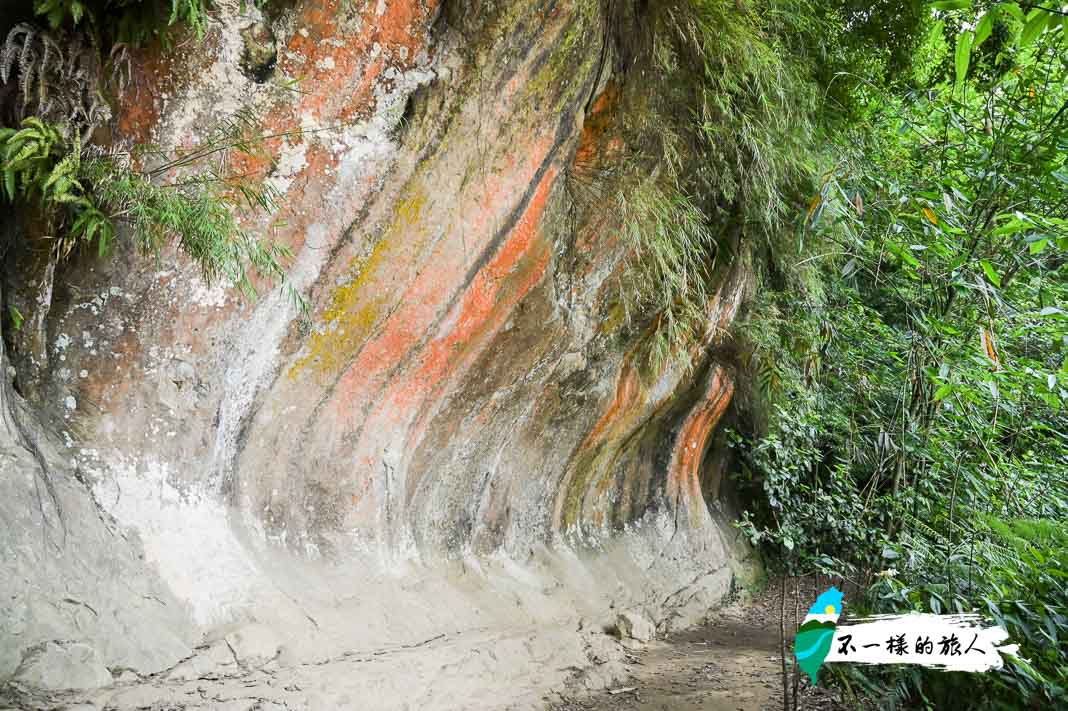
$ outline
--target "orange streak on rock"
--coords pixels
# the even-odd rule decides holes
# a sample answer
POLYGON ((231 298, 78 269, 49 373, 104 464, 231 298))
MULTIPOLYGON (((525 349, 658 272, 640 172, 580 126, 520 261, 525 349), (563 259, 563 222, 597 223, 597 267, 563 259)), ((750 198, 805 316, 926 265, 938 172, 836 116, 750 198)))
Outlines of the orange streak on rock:
MULTIPOLYGON (((339 422, 353 428, 363 417, 363 411, 378 384, 382 383, 396 365, 404 361, 432 327, 442 309, 462 283, 470 263, 492 238, 501 204, 508 204, 509 196, 531 179, 553 143, 550 135, 529 147, 521 168, 509 175, 496 174, 480 187, 482 197, 476 213, 466 226, 468 241, 466 247, 455 237, 440 240, 429 256, 411 254, 407 260, 394 255, 382 273, 369 276, 364 287, 368 298, 384 292, 393 292, 398 278, 397 264, 407 263, 420 270, 412 279, 411 283, 393 302, 398 305, 387 317, 378 334, 370 340, 338 382, 334 404, 339 422)), ((475 278, 461 302, 474 298, 492 299, 492 294, 477 295, 488 289, 487 279, 480 274, 475 278)), ((418 231, 429 229, 424 223, 435 218, 432 209, 430 214, 408 229, 418 231)), ((537 197, 544 202, 544 196, 539 188, 537 197)), ((491 269, 498 257, 483 269, 491 269)), ((540 187, 551 185, 551 178, 540 187)), ((400 379, 413 376, 393 375, 400 379)))
POLYGON ((633 408, 640 390, 639 385, 639 377, 637 371, 627 362, 621 370, 616 386, 615 395, 612 402, 606 411, 594 426, 581 447, 583 449, 592 444, 603 436, 607 429, 620 419, 629 409, 633 408))
MULTIPOLYGON (((420 341, 462 280, 473 254, 466 256, 460 246, 443 240, 438 250, 446 250, 427 261, 433 268, 426 268, 402 297, 400 309, 390 317, 383 334, 372 341, 343 378, 336 391, 337 419, 343 431, 364 420, 360 441, 353 445, 355 472, 374 473, 383 432, 404 432, 405 442, 418 441, 450 385, 472 366, 493 334, 503 327, 517 303, 542 280, 551 258, 550 246, 540 237, 540 225, 558 170, 551 167, 542 177, 518 221, 486 265, 475 276, 439 329, 439 334, 419 350, 409 370, 390 372, 420 341), (391 379, 364 419, 360 403, 365 403, 375 382, 387 376, 391 379)), ((511 181, 488 190, 483 209, 476 222, 482 226, 482 237, 487 243, 493 234, 493 195, 515 189, 511 181)), ((542 141, 512 178, 526 184, 549 149, 552 141, 542 141)), ((418 482, 418 473, 413 473, 406 485, 409 495, 418 482)), ((364 507, 358 505, 353 513, 358 516, 364 507)))
MULTIPOLYGON (((606 441, 613 439, 613 433, 621 430, 625 430, 636 414, 640 413, 644 404, 637 370, 631 363, 631 353, 625 359, 616 382, 614 397, 610 405, 585 438, 576 451, 580 458, 583 453, 591 452, 606 441)), ((575 467, 570 467, 559 486, 553 514, 553 526, 555 530, 561 530, 565 524, 565 508, 570 495, 576 473, 575 467)), ((604 479, 610 481, 609 477, 604 479)))
POLYGON ((689 511, 692 523, 698 523, 702 513, 707 518, 707 509, 704 503, 700 483, 700 470, 708 438, 718 423, 731 399, 734 391, 734 383, 722 367, 717 366, 711 375, 703 397, 683 422, 676 440, 669 467, 666 488, 667 499, 678 506, 685 506, 689 511))
POLYGON ((397 399, 396 404, 403 407, 410 396, 428 392, 459 367, 459 362, 455 356, 458 350, 470 350, 475 341, 488 330, 503 325, 512 308, 541 278, 548 263, 548 249, 538 256, 531 268, 526 269, 519 283, 511 286, 507 295, 501 295, 507 280, 529 253, 537 235, 547 199, 557 174, 556 169, 550 169, 544 175, 518 224, 492 260, 475 278, 460 304, 454 308, 455 325, 447 335, 430 343, 419 372, 397 399))

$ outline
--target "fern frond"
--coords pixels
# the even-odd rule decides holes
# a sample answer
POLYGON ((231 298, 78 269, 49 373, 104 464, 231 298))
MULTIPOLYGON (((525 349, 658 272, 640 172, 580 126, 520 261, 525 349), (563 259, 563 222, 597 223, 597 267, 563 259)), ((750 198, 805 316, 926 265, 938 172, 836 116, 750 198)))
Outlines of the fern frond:
POLYGON ((102 72, 97 49, 84 41, 80 33, 56 36, 21 22, 9 31, 0 51, 0 79, 5 84, 17 82, 16 113, 21 117, 37 116, 53 124, 67 123, 87 134, 110 117, 110 108, 100 92, 102 72))

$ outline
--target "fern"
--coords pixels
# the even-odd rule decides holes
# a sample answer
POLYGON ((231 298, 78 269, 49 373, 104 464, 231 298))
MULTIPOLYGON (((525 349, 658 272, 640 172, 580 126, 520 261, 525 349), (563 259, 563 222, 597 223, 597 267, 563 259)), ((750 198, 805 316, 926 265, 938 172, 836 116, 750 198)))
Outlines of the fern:
POLYGON ((98 51, 85 43, 81 34, 74 33, 65 38, 55 36, 26 23, 19 23, 8 32, 0 52, 0 84, 15 85, 16 104, 13 108, 17 120, 34 115, 45 122, 77 126, 85 135, 111 117, 110 108, 102 93, 103 73, 98 51))
POLYGON ((70 163, 65 161, 65 143, 62 133, 58 128, 35 117, 24 120, 20 129, 0 128, 0 156, 5 194, 10 202, 20 197, 31 197, 44 194, 49 189, 56 190, 58 181, 69 168, 70 163), (58 168, 60 173, 53 175, 58 168))
MULTIPOLYGON (((282 246, 260 241, 241 228, 230 209, 230 200, 216 192, 208 181, 191 181, 175 186, 158 185, 147 178, 122 166, 114 156, 101 156, 86 160, 82 173, 93 194, 116 218, 130 223, 137 237, 139 250, 147 255, 158 254, 163 245, 173 242, 198 265, 205 280, 210 283, 222 281, 231 283, 248 296, 256 296, 251 274, 284 282, 285 272, 282 263, 292 255, 282 246)), ((94 222, 88 218, 83 231, 89 239, 94 222)))
MULTIPOLYGON (((286 248, 259 240, 240 227, 231 210, 235 201, 220 190, 225 182, 210 172, 177 185, 160 185, 152 181, 151 174, 134 172, 118 155, 92 151, 85 155, 77 132, 68 141, 62 129, 33 117, 24 120, 20 129, 0 128, 0 173, 3 177, 3 195, 11 203, 39 202, 53 224, 55 258, 65 259, 79 246, 95 243, 100 256, 107 255, 121 221, 129 225, 142 255, 158 255, 165 244, 174 243, 197 264, 207 283, 230 282, 246 295, 255 296, 252 275, 285 283, 284 262, 292 256, 286 248)), ((249 206, 273 208, 273 193, 238 183, 238 193, 249 206)), ((287 285, 290 297, 303 307, 303 300, 287 285)))

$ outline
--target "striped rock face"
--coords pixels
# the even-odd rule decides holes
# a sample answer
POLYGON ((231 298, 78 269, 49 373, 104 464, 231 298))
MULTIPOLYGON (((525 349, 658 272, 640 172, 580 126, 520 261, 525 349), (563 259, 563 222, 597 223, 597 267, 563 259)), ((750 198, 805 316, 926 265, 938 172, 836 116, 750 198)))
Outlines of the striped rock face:
POLYGON ((255 302, 201 280, 193 266, 169 252, 156 264, 131 254, 79 266, 63 279, 49 323, 51 371, 38 390, 104 508, 140 535, 149 559, 201 623, 224 622, 262 593, 265 554, 343 568, 350 560, 381 568, 503 556, 522 563, 541 550, 603 550, 643 529, 641 551, 659 551, 681 531, 690 548, 673 553, 680 562, 656 584, 671 592, 698 573, 723 570, 732 554, 718 497, 724 461, 714 435, 735 389, 730 371, 711 354, 737 313, 751 280, 744 264, 725 274, 708 309, 708 337, 694 353, 692 369, 669 363, 655 370, 641 357, 652 329, 625 318, 620 283, 629 256, 611 202, 589 197, 588 178, 619 160, 621 125, 601 3, 579 0, 443 3, 437 0, 298 1, 274 17, 222 3, 205 39, 144 52, 134 60, 134 83, 117 109, 117 143, 149 140, 170 150, 195 147, 227 113, 251 112, 268 138, 260 155, 231 154, 228 169, 259 176, 282 195, 275 214, 245 217, 247 229, 292 249, 291 283, 309 302, 306 318, 287 295, 264 283, 255 302))

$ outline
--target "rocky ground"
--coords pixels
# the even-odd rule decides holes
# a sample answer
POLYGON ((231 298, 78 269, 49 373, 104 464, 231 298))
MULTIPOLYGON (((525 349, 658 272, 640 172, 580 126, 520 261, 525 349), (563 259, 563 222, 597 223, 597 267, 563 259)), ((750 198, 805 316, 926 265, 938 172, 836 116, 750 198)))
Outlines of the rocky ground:
MULTIPOLYGON (((766 592, 747 602, 736 602, 718 613, 715 618, 702 627, 643 644, 628 644, 629 678, 598 691, 576 688, 553 695, 545 711, 777 711, 782 708, 781 660, 779 654, 779 586, 775 583, 766 592)), ((847 708, 834 693, 802 685, 798 711, 843 711, 847 708)), ((793 615, 792 596, 788 596, 788 627, 793 615)))
MULTIPOLYGON (((248 625, 205 643, 175 666, 145 678, 126 672, 96 692, 44 695, 21 692, 12 686, 0 690, 0 710, 86 711, 147 709, 173 711, 211 710, 244 711, 346 709, 501 710, 578 711, 624 710, 687 711, 776 711, 782 707, 781 661, 779 655, 779 587, 773 584, 765 594, 718 609, 706 625, 657 637, 657 628, 637 611, 623 611, 606 627, 585 617, 577 629, 559 624, 469 629, 387 647, 366 647, 311 659, 280 646, 273 630, 263 625, 248 625)), ((847 707, 832 693, 802 685, 800 710, 843 711, 847 707)), ((792 619, 794 596, 790 591, 787 608, 792 619)))

